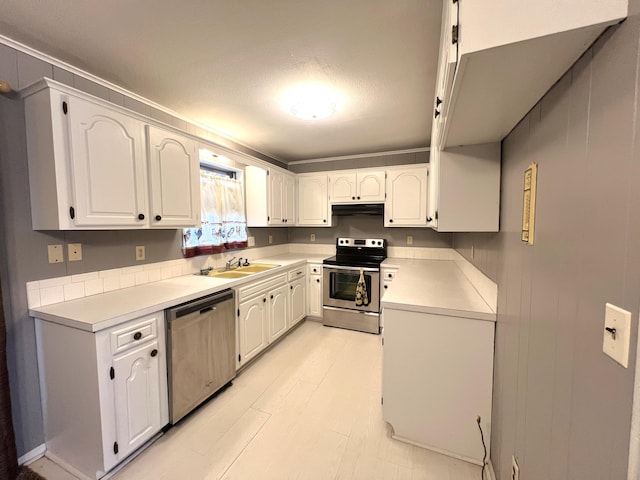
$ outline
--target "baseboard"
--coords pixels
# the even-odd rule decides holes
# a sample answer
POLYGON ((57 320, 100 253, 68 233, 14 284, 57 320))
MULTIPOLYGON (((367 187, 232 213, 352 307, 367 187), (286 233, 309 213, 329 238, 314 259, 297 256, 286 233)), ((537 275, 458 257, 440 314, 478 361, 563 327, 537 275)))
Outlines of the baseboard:
POLYGON ((22 465, 31 463, 40 458, 43 457, 46 451, 46 446, 44 443, 32 450, 26 453, 22 456, 18 458, 18 465, 22 465))
POLYGON ((492 463, 490 459, 487 462, 486 467, 484 472, 484 476, 483 480, 496 480, 495 472, 492 463))

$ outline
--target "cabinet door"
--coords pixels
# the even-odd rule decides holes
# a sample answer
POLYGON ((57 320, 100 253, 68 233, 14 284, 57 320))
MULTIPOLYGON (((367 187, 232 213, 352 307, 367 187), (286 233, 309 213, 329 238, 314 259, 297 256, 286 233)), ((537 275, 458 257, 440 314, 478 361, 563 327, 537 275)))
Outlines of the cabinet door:
POLYGON ((239 317, 238 332, 240 340, 240 365, 244 364, 263 350, 268 345, 267 318, 266 296, 260 296, 256 298, 240 304, 239 307, 239 317))
POLYGON ((418 167, 418 168, 387 170, 387 199, 385 203, 385 227, 404 226, 421 226, 426 225, 427 199, 427 167, 418 167))
POLYGON ((73 197, 74 221, 76 226, 107 226, 140 227, 148 226, 146 176, 144 148, 144 130, 142 122, 110 109, 83 100, 70 97, 68 108, 73 197))
POLYGON ((328 179, 325 174, 320 176, 299 177, 298 182, 298 220, 297 225, 302 226, 329 226, 328 203, 328 179))
POLYGON ((161 411, 160 372, 159 366, 160 358, 165 361, 164 355, 160 355, 158 341, 153 341, 115 358, 113 362, 114 374, 114 390, 116 421, 116 432, 118 447, 118 459, 122 459, 145 442, 161 429, 161 411))
POLYGON ((331 203, 351 203, 357 201, 356 197, 357 195, 357 175, 354 173, 345 173, 341 174, 329 175, 329 198, 331 203))
POLYGON ((284 212, 283 216, 286 224, 295 225, 296 213, 295 183, 295 176, 284 175, 283 180, 283 206, 284 212))
POLYGON ((322 316, 322 275, 309 275, 308 298, 308 308, 307 313, 309 316, 320 317, 322 316))
POLYGON ((371 171, 373 172, 357 173, 358 189, 356 200, 364 202, 383 202, 385 199, 385 171, 371 171))
POLYGON ((290 314, 289 318, 290 320, 289 327, 293 326, 304 318, 306 314, 306 278, 301 278, 293 282, 289 285, 290 303, 290 314))
POLYGON ((269 210, 268 223, 271 225, 283 225, 285 218, 284 212, 285 204, 283 203, 284 193, 284 175, 274 170, 269 170, 268 177, 269 190, 268 195, 269 210))
POLYGON ((270 343, 280 336, 285 333, 288 327, 288 312, 289 314, 288 301, 287 286, 283 284, 283 286, 270 292, 269 299, 269 341, 270 343))
POLYGON ((147 126, 151 204, 150 209, 150 226, 160 228, 193 227, 199 224, 200 206, 199 161, 195 142, 188 138, 153 126, 147 126))

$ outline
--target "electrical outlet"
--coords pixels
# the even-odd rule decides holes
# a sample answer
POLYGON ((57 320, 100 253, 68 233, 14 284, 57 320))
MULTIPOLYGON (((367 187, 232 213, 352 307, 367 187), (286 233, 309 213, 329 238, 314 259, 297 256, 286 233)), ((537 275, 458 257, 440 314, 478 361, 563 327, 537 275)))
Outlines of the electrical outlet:
POLYGON ((78 244, 68 244, 68 260, 71 261, 78 261, 82 260, 82 248, 81 244, 77 243, 78 244))
POLYGON ((64 258, 62 245, 48 245, 48 259, 49 263, 59 263, 64 261, 64 258))
POLYGON ((273 243, 273 238, 270 234, 268 237, 268 243, 271 244, 273 243))
POLYGON ((605 310, 605 318, 603 334, 603 352, 612 358, 624 367, 628 369, 629 345, 630 341, 631 313, 612 304, 606 303, 605 310))
POLYGON ((406 241, 407 245, 413 245, 413 236, 409 235, 408 237, 407 235, 406 241))
POLYGON ((520 472, 516 457, 513 454, 512 459, 512 473, 511 480, 519 480, 520 478, 520 472))
POLYGON ((311 233, 313 234, 310 234, 310 241, 315 242, 316 238, 315 234, 311 233))
POLYGON ((255 246, 255 237, 253 236, 249 236, 248 239, 248 246, 251 247, 255 246))
POLYGON ((137 246, 135 247, 136 261, 140 261, 145 260, 146 257, 145 246, 137 246))

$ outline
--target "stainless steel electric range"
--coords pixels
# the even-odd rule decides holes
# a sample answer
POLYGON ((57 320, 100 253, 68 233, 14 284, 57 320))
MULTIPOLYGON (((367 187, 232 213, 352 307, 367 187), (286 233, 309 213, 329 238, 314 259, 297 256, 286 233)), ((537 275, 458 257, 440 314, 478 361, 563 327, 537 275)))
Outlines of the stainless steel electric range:
POLYGON ((387 255, 386 239, 368 239, 342 238, 336 239, 336 255, 323 261, 323 325, 351 329, 376 334, 380 334, 380 265, 385 259, 387 255), (356 294, 361 274, 364 281, 362 288, 366 288, 368 303, 360 305, 356 300, 356 294))

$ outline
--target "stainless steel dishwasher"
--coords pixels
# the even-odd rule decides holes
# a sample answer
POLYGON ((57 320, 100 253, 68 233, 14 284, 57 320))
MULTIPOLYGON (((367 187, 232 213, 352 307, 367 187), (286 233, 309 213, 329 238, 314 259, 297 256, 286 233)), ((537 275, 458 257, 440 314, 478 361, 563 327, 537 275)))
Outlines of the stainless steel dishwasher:
POLYGON ((230 289, 176 306, 166 311, 168 354, 169 363, 168 368, 169 411, 170 421, 173 425, 209 397, 231 381, 235 376, 235 311, 234 292, 230 289))

